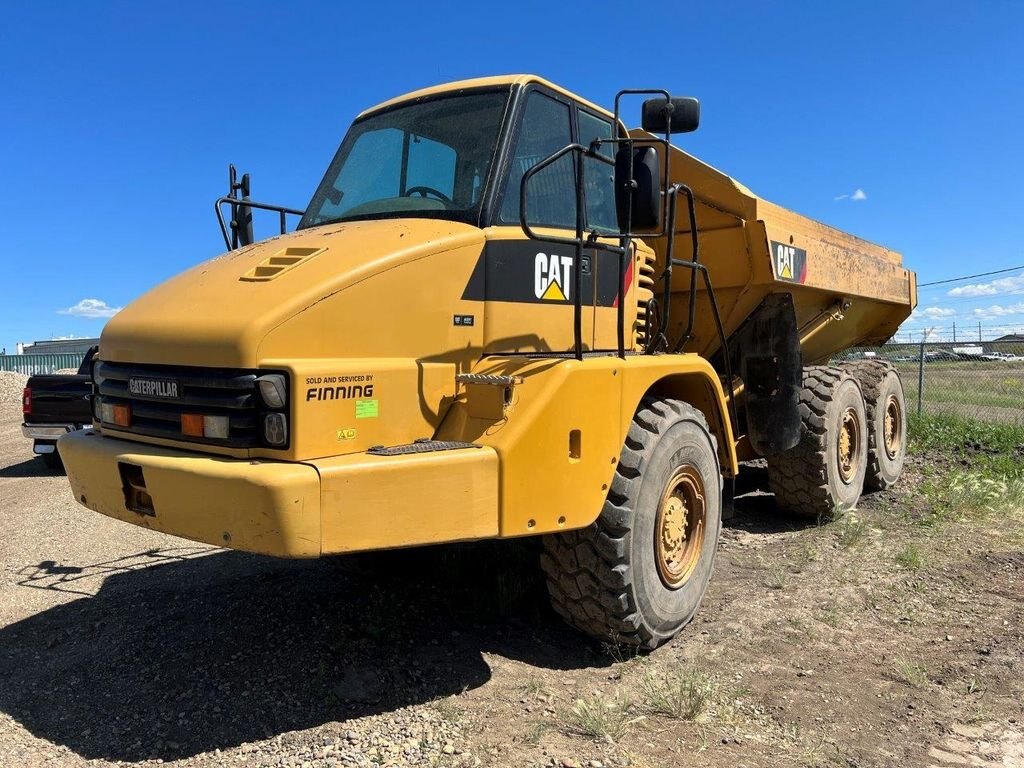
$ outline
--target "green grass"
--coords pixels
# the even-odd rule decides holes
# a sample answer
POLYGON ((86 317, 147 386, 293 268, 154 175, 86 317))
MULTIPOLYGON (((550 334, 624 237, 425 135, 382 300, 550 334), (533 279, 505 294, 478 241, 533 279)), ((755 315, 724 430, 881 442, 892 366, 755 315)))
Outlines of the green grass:
POLYGON ((918 570, 924 565, 925 559, 925 555, 917 545, 913 543, 908 543, 895 557, 896 562, 900 565, 910 570, 918 570))
POLYGON ((1024 425, 1002 424, 969 419, 953 415, 923 415, 912 415, 909 422, 910 450, 914 454, 926 451, 952 452, 956 457, 967 460, 972 469, 978 470, 985 475, 1012 478, 1024 478, 1024 425))
POLYGON ((775 565, 770 568, 767 576, 765 580, 765 586, 775 590, 781 590, 785 589, 788 579, 788 575, 784 567, 780 565, 775 565))
POLYGON ((838 541, 842 548, 847 549, 854 547, 863 540, 868 530, 866 522, 855 514, 851 512, 844 515, 837 521, 838 541))
MULTIPOLYGON (((918 488, 928 502, 926 513, 917 519, 917 523, 927 528, 941 528, 948 522, 963 520, 968 517, 1018 516, 1024 507, 1024 426, 983 422, 950 415, 911 417, 909 450, 913 453, 931 452, 944 454, 952 459, 951 466, 923 467, 924 481, 918 488)), ((912 562, 901 562, 907 567, 913 567, 912 562)))
POLYGON ((530 677, 521 685, 521 690, 525 697, 536 698, 546 697, 550 695, 547 685, 541 679, 534 677, 530 677))
POLYGON ((699 669, 685 670, 681 669, 658 674, 650 673, 644 676, 640 685, 643 709, 652 715, 683 720, 695 720, 706 711, 714 696, 715 687, 711 678, 699 669))
POLYGON ((631 702, 623 696, 606 697, 594 695, 586 699, 577 699, 574 705, 563 711, 561 718, 564 728, 568 733, 598 740, 615 741, 625 734, 628 728, 640 719, 631 715, 631 702))
POLYGON ((925 388, 925 402, 955 403, 966 406, 991 406, 1001 408, 1019 408, 1024 406, 1024 382, 1015 378, 988 381, 985 387, 976 389, 971 386, 970 380, 926 381, 925 388))
MULTIPOLYGON (((924 402, 954 403, 961 407, 965 406, 1007 408, 1024 408, 1024 369, 1019 364, 964 362, 927 362, 924 371, 924 402)), ((906 387, 908 402, 917 404, 918 366, 916 362, 896 364, 906 387)))
POLYGON ((894 662, 893 672, 896 679, 911 687, 917 688, 926 686, 929 681, 928 669, 924 664, 903 658, 899 658, 894 662))

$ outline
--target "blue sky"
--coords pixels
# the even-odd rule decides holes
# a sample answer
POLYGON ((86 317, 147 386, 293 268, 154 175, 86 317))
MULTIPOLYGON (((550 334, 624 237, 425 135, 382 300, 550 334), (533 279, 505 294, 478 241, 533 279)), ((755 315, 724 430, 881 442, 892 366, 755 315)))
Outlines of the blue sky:
MULTIPOLYGON (((606 105, 619 87, 656 86, 702 98, 702 127, 679 143, 775 202, 900 251, 922 282, 1024 264, 1019 228, 1024 210, 1022 118, 1024 114, 1024 4, 1007 2, 670 4, 629 7, 616 3, 380 3, 115 3, 7 4, 0 33, 0 253, 8 288, 0 308, 0 345, 68 335, 98 336, 109 308, 121 307, 152 285, 223 250, 210 203, 224 191, 228 161, 253 174, 254 197, 303 208, 353 116, 366 106, 422 86, 465 77, 533 71, 606 105)), ((953 326, 1024 330, 1024 269, 997 277, 921 290, 921 307, 904 329, 934 328, 939 339, 953 326)))

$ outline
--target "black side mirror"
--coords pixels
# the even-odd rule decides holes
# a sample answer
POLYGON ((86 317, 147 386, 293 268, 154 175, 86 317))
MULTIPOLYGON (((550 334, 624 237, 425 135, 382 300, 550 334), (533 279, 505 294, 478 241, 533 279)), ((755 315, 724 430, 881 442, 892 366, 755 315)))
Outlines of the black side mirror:
MULTIPOLYGON (((232 219, 231 226, 236 234, 239 246, 246 246, 254 243, 253 214, 251 206, 232 204, 232 219)), ((248 173, 243 174, 241 182, 235 182, 235 170, 233 165, 230 165, 230 172, 232 192, 240 191, 242 200, 247 202, 250 198, 250 177, 248 173)))
POLYGON ((698 128, 700 120, 700 104, 697 98, 690 97, 680 97, 669 100, 662 98, 648 100, 643 103, 641 125, 646 132, 657 134, 670 134, 692 132, 698 128))
MULTIPOLYGON (((252 207, 245 205, 234 205, 235 213, 232 226, 237 228, 239 244, 241 246, 246 246, 251 244, 255 241, 254 237, 253 216, 252 207)), ((242 198, 246 200, 249 198, 242 198)))
POLYGON ((621 232, 629 232, 641 230, 656 230, 660 228, 661 214, 661 187, 660 166, 657 152, 654 147, 623 147, 617 151, 615 161, 615 199, 618 224, 621 232), (630 163, 632 159, 632 177, 630 173, 630 163), (630 221, 630 204, 632 216, 630 221))

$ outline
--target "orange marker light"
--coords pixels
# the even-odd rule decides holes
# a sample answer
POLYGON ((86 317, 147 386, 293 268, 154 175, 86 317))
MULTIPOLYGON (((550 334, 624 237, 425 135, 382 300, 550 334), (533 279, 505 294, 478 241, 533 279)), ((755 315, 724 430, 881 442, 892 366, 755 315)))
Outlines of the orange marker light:
POLYGON ((129 405, 113 405, 113 423, 122 427, 130 427, 131 421, 131 413, 129 405))
POLYGON ((204 417, 200 414, 183 413, 181 417, 181 432, 185 435, 200 437, 204 437, 204 417))

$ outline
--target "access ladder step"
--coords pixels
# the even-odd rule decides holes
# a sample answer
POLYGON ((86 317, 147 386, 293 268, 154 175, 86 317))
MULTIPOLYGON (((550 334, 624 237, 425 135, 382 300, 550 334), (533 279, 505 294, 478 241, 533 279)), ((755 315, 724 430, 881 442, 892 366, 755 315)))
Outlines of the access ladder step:
POLYGON ((368 454, 379 456, 392 456, 424 453, 472 448, 480 448, 479 444, 464 442, 435 440, 426 438, 418 439, 412 443, 393 446, 386 446, 380 445, 371 447, 367 450, 368 454))
POLYGON ((524 379, 520 376, 465 373, 464 373, 456 375, 456 381, 462 384, 485 385, 508 387, 521 383, 524 379))

